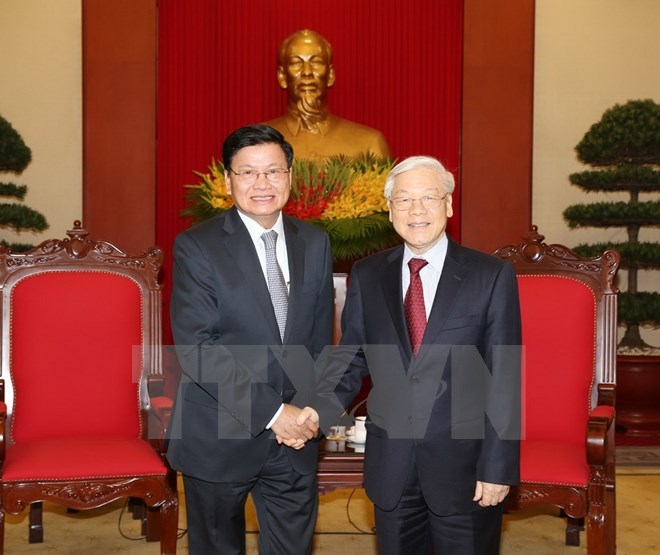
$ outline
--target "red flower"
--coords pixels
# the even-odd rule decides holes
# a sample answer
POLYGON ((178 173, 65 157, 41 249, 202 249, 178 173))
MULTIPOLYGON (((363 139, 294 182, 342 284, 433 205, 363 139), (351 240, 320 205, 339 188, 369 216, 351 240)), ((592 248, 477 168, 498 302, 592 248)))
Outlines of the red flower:
POLYGON ((314 219, 319 219, 330 201, 338 194, 331 187, 328 192, 324 191, 322 187, 316 187, 302 186, 294 195, 293 193, 282 211, 287 214, 303 220, 314 219))

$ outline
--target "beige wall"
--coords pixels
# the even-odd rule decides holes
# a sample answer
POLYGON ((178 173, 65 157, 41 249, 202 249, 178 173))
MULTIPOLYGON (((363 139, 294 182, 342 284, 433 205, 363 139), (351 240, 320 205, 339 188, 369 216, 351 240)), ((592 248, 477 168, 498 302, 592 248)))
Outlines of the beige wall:
POLYGON ((51 228, 40 234, 25 232, 17 235, 8 230, 0 229, 0 239, 36 244, 44 239, 63 236, 74 220, 82 216, 82 141, 81 0, 0 0, 0 112, 20 134, 32 152, 32 162, 21 175, 0 173, 0 181, 27 185, 28 189, 24 204, 45 214, 51 228))
MULTIPOLYGON (((569 183, 569 173, 590 169, 576 159, 574 148, 592 124, 598 121, 605 110, 617 103, 622 104, 629 100, 650 98, 660 103, 660 34, 657 29, 660 18, 660 0, 536 0, 533 196, 532 219, 549 241, 574 246, 583 242, 626 240, 625 230, 589 228, 570 230, 562 217, 563 210, 571 204, 604 201, 629 200, 626 193, 612 194, 592 193, 588 195, 569 183)), ((643 290, 659 290, 660 272, 643 272, 638 286, 643 290)), ((660 241, 660 230, 645 229, 640 234, 640 239, 660 241)), ((643 336, 654 345, 660 346, 660 332, 645 330, 643 336)), ((625 284, 625 279, 620 279, 620 287, 625 284)), ((649 199, 651 195, 642 195, 643 199, 649 199)))

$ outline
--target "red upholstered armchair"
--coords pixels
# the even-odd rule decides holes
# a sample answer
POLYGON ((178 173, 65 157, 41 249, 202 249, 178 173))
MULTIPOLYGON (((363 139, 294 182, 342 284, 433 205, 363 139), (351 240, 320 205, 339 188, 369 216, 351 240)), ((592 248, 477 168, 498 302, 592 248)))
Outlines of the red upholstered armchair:
POLYGON ((52 501, 74 509, 96 508, 122 497, 138 497, 162 516, 161 548, 163 554, 175 554, 178 519, 176 476, 146 437, 147 375, 158 371, 160 360, 160 330, 161 296, 157 278, 163 255, 158 248, 137 256, 128 256, 109 243, 87 240, 87 233, 77 221, 66 239, 46 241, 25 255, 0 251, 0 287, 2 294, 2 385, 8 396, 2 400, 0 450, 1 478, 0 543, 4 537, 4 514, 20 514, 31 502, 52 501))
POLYGON ((613 284, 620 260, 619 254, 611 249, 594 259, 581 258, 563 245, 546 245, 534 226, 522 243, 499 248, 494 254, 514 264, 518 275, 523 329, 523 440, 521 444, 521 485, 512 490, 508 510, 515 510, 537 505, 557 505, 569 516, 566 544, 579 545, 579 531, 575 519, 586 518, 588 554, 615 554, 616 548, 614 409, 615 401, 616 301, 617 290, 613 284))

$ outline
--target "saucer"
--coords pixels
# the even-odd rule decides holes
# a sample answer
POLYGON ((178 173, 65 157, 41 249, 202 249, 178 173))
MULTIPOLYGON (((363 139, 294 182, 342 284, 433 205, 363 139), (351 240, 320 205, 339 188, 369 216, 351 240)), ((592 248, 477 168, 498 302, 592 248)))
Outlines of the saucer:
POLYGON ((360 440, 356 439, 353 435, 348 435, 347 440, 349 444, 362 445, 364 445, 366 442, 366 437, 364 440, 360 440))
POLYGON ((346 444, 347 447, 351 448, 357 453, 364 453, 365 449, 365 447, 364 443, 356 443, 349 441, 346 444))

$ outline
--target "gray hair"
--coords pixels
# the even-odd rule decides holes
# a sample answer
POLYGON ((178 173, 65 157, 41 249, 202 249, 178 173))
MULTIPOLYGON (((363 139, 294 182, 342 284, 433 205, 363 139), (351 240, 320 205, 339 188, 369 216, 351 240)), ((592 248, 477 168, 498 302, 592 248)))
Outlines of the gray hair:
POLYGON ((454 192, 455 182, 453 175, 435 158, 428 156, 413 156, 405 159, 393 167, 386 179, 384 187, 384 196, 389 199, 393 190, 396 177, 403 173, 416 169, 425 168, 436 172, 441 185, 445 192, 450 194, 454 192))

